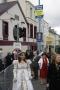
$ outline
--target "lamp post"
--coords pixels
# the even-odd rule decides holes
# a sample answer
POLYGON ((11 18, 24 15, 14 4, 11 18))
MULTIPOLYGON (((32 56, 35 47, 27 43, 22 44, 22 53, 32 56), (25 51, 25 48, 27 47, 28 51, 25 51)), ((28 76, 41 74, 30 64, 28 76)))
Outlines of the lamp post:
POLYGON ((40 0, 39 1, 39 6, 40 4, 40 0))
MULTIPOLYGON (((37 49, 39 52, 39 54, 42 50, 42 43, 43 39, 42 28, 41 24, 42 22, 43 15, 41 15, 38 16, 39 28, 39 32, 37 34, 37 49)), ((38 2, 38 7, 40 11, 41 14, 43 14, 41 12, 43 9, 43 5, 40 5, 40 0, 38 2)))

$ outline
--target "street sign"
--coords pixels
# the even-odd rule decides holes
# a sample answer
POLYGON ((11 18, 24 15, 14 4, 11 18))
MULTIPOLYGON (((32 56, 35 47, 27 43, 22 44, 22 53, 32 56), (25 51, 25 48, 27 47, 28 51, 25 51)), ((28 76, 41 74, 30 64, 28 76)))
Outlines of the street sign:
POLYGON ((19 42, 14 42, 13 47, 13 49, 20 49, 21 51, 21 43, 19 42))
POLYGON ((42 32, 38 32, 36 38, 37 42, 43 42, 43 33, 42 32))
POLYGON ((35 5, 35 9, 34 13, 36 18, 42 18, 44 14, 43 11, 43 5, 37 5, 36 7, 35 5))

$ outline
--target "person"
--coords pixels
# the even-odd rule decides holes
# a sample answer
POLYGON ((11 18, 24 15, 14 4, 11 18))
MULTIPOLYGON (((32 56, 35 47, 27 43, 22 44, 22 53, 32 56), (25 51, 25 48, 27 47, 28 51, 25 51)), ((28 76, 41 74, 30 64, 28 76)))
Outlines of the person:
POLYGON ((9 52, 8 52, 6 57, 5 58, 5 68, 6 68, 10 65, 11 65, 13 60, 12 59, 12 54, 9 52))
POLYGON ((49 87, 49 90, 60 90, 60 46, 56 47, 56 49, 55 53, 53 53, 51 57, 52 58, 52 62, 49 66, 48 71, 47 83, 48 81, 47 86, 48 89, 49 87))
POLYGON ((0 73, 4 68, 4 66, 1 59, 0 60, 0 73))
POLYGON ((13 90, 33 90, 33 86, 31 80, 32 79, 31 74, 31 70, 29 64, 28 62, 27 64, 27 60, 25 58, 25 54, 26 53, 22 52, 18 55, 18 60, 14 60, 13 65, 14 63, 13 75, 14 73, 13 86, 13 90), (14 82, 16 82, 15 88, 14 86, 14 82))
POLYGON ((26 50, 26 56, 28 59, 29 57, 32 62, 33 57, 33 51, 31 49, 27 49, 29 50, 26 50))
POLYGON ((38 62, 40 70, 40 84, 45 84, 46 82, 48 69, 49 61, 46 55, 46 52, 43 52, 41 57, 38 62))
POLYGON ((36 54, 33 59, 32 66, 33 66, 34 78, 36 81, 38 78, 38 74, 39 66, 38 61, 40 57, 41 56, 39 56, 36 54))
POLYGON ((34 79, 34 75, 32 67, 32 61, 30 57, 29 57, 25 54, 27 62, 28 63, 31 70, 32 79, 33 77, 34 79))

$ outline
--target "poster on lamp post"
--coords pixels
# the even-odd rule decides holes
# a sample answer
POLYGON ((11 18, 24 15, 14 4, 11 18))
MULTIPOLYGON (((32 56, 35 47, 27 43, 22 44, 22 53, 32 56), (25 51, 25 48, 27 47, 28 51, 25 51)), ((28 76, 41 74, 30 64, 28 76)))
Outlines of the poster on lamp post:
POLYGON ((38 32, 36 36, 37 43, 38 42, 43 42, 43 33, 42 32, 38 32))
POLYGON ((43 5, 37 5, 36 7, 35 5, 35 9, 34 13, 36 18, 43 18, 44 13, 43 12, 43 5))

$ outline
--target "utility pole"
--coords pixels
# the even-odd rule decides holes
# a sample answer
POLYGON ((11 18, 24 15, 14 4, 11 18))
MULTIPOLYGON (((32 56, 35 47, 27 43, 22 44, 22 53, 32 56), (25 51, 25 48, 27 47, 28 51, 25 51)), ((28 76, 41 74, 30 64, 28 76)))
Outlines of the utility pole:
POLYGON ((39 5, 35 6, 35 16, 38 21, 38 27, 39 31, 38 29, 36 36, 37 44, 37 51, 40 53, 42 51, 43 47, 42 48, 43 40, 43 35, 42 31, 42 27, 41 23, 42 25, 43 12, 43 5, 40 5, 40 0, 38 0, 38 4, 39 5))
MULTIPOLYGON (((42 39, 41 35, 42 37, 42 30, 41 23, 42 17, 40 17, 38 18, 39 26, 39 33, 38 33, 40 37, 38 37, 42 39)), ((40 42, 37 42, 37 49, 39 52, 39 54, 42 50, 42 41, 38 41, 40 42)), ((38 5, 40 6, 40 0, 38 1, 38 5)))
POLYGON ((40 4, 40 0, 39 1, 39 6, 40 4))

